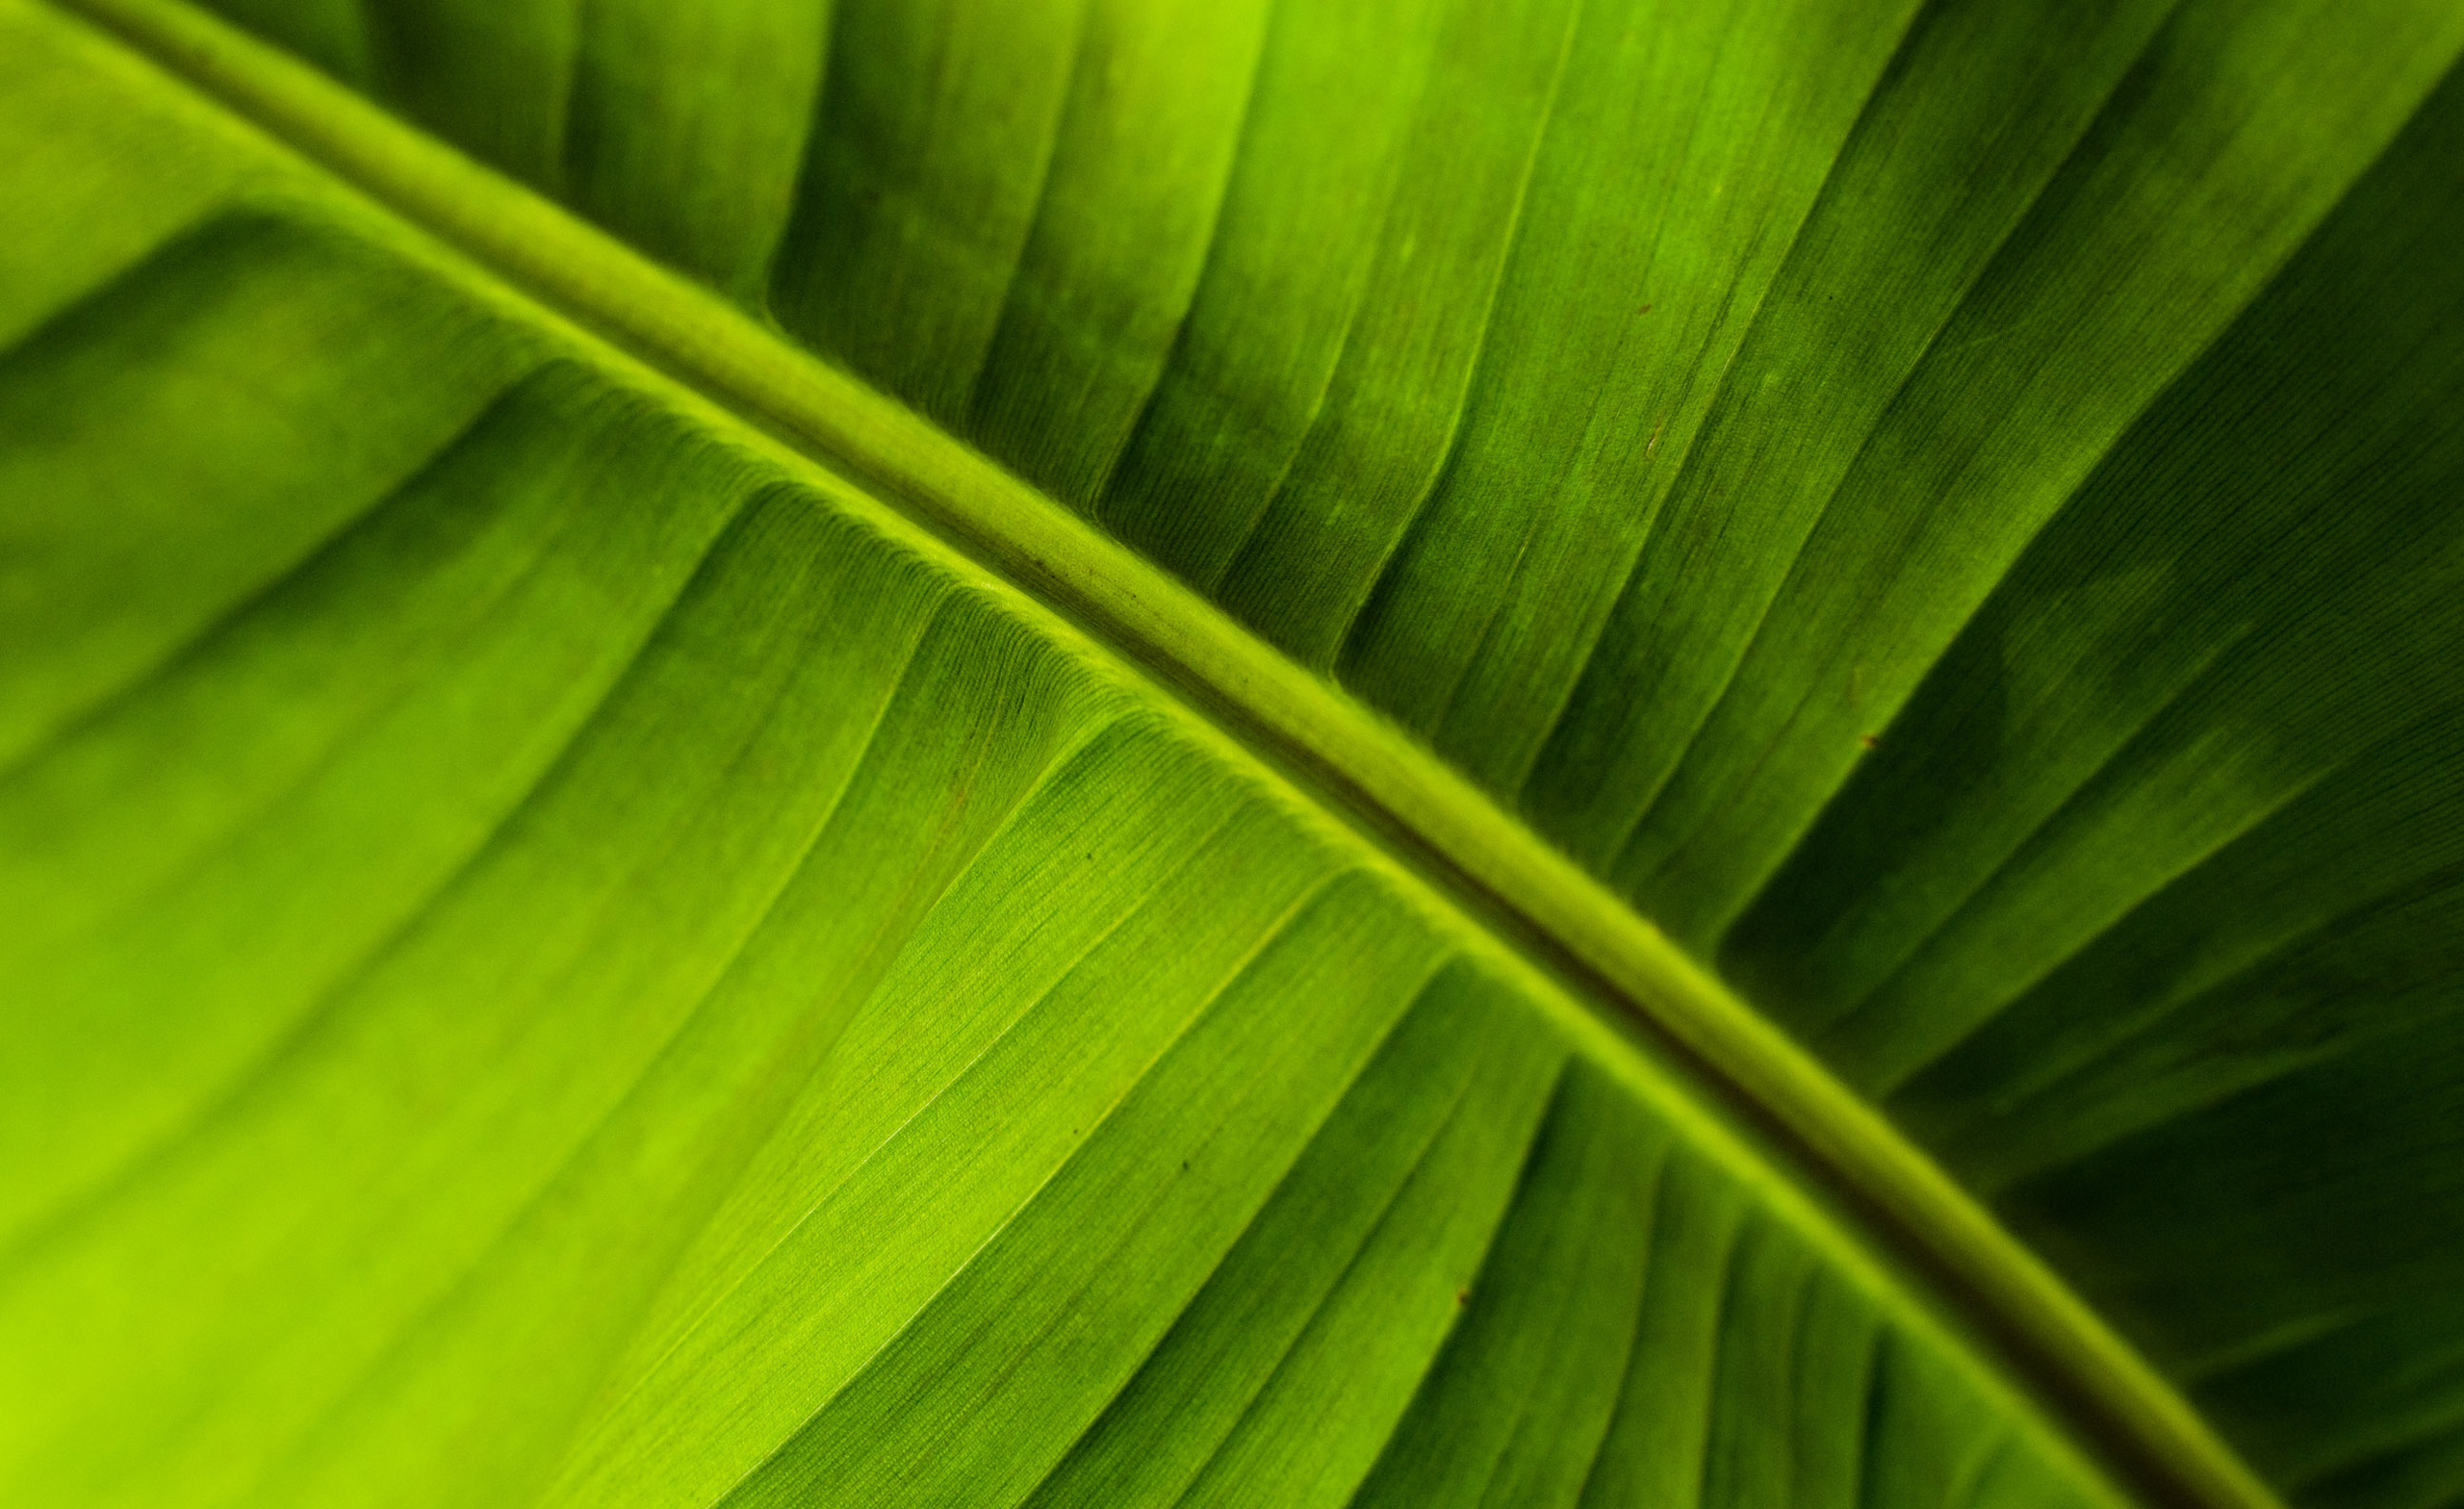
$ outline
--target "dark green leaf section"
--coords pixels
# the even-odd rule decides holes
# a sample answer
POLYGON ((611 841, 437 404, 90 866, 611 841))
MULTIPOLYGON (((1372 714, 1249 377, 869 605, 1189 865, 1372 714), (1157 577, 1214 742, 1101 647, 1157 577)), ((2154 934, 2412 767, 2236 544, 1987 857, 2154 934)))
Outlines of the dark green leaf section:
POLYGON ((893 0, 700 8, 376 3, 347 28, 314 5, 223 7, 742 300, 988 449, 1433 743, 1873 1093, 2194 1392, 2286 1491, 2322 1503, 2436 1504, 2464 1490, 2464 1317, 2455 1314, 2453 1028, 2464 580, 2458 100, 2464 13, 2443 0, 1937 0, 1924 6, 1626 0, 969 4, 893 0))
POLYGON ((203 161, 224 192, 46 264, 0 366, 0 529, 13 544, 0 816, 0 1501, 64 1505, 922 1504, 1768 1503, 1774 1482, 1878 1509, 2116 1502, 2031 1406, 1739 1138, 1409 877, 1046 612, 814 467, 710 416, 214 117, 92 32, 14 0, 0 10, 0 59, 24 81, 0 203, 149 187, 164 162, 203 161), (80 181, 14 183, 25 162, 80 181))
POLYGON ((2375 1500, 2357 1470, 2418 1457, 2424 1480, 2451 1493, 2464 1401, 2449 1311, 2464 1277, 2453 1221, 2464 1178, 2451 1108, 2464 1103, 2464 1062, 2455 1049, 2464 908, 2464 77, 2451 78, 2262 298, 2136 425, 1999 588, 1729 943, 1727 967, 1937 1145, 2023 1228, 2066 1246, 2155 1349, 2194 1374, 2261 1460, 2332 1502, 2375 1500))

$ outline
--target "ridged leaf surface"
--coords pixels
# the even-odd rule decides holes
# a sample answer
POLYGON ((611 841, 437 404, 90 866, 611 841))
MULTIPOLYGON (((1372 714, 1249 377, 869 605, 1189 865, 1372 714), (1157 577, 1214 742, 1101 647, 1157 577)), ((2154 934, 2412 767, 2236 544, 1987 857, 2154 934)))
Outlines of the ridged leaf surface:
POLYGON ((0 2, 0 1499, 32 1504, 1931 1505, 2267 1504, 2436 1509, 2464 1486, 2464 13, 2445 0, 220 0, 0 2))

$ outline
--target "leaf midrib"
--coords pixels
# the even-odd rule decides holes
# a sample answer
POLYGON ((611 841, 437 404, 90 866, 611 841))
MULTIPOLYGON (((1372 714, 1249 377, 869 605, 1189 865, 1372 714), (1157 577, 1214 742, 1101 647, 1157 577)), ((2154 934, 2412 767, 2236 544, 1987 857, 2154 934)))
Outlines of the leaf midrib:
POLYGON ((1630 1051, 1678 1069, 1701 1094, 1758 1132, 1792 1175, 1835 1205, 2131 1484, 2156 1500, 2226 1509, 2272 1509, 2278 1502, 2174 1389, 1921 1150, 1641 917, 1445 763, 1371 711, 1268 645, 1179 581, 916 414, 791 345, 766 325, 552 203, 410 128, 309 66, 174 0, 57 0, 500 280, 709 402, 852 480, 1071 623, 1257 756, 1598 1012, 1630 1051))

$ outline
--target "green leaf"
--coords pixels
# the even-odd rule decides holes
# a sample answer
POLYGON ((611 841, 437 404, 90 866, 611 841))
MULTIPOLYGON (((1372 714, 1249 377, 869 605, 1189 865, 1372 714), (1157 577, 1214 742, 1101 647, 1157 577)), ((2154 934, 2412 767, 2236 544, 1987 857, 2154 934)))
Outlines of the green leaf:
POLYGON ((2447 0, 0 0, 0 1501, 52 1504, 963 1504, 2443 1505, 2464 1486, 2464 22, 2447 0))

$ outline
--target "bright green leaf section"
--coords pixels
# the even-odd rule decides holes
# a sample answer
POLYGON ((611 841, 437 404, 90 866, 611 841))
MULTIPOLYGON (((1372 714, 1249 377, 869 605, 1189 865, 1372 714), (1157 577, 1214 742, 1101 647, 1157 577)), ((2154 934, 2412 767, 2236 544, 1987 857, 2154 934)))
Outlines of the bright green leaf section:
MULTIPOLYGON (((840 6, 768 291, 685 260, 789 331, 938 417, 1425 738, 1879 1100, 2197 1397, 2285 1493, 2325 1503, 2433 1504, 2464 1490, 2464 1273, 2443 1216, 2464 1173, 2445 1125, 2464 1092, 2452 1034, 2461 643, 2458 116, 2464 13, 2445 0, 1830 3, 1283 4, 1183 13, 1168 6, 840 6)), ((380 79, 375 95, 515 168, 523 163, 380 79)), ((790 96, 739 70, 742 119, 775 120, 790 96)), ((598 12, 585 7, 568 72, 593 89, 598 12)), ((314 50, 309 9, 248 16, 314 50)), ((654 253, 669 244, 650 222, 595 211, 654 253)))
MULTIPOLYGON (((825 480, 670 406, 74 28, 19 6, 0 56, 10 192, 0 196, 0 885, 24 1001, 0 1058, 0 1233, 44 1328, 120 1303, 118 1347, 31 1342, 45 1490, 237 1498, 1019 1502, 2065 1503, 2072 1481, 1895 1292, 1617 1054, 1554 1036, 1563 1006, 1068 633, 825 480)), ((2308 1504, 2432 1509, 2464 1492, 2463 1100, 2464 688, 2464 13, 2446 0, 741 0, 221 1, 216 6, 926 412, 1413 731, 1729 979, 1930 1149, 2185 1389, 2281 1494, 2308 1504)), ((629 322, 583 274, 562 292, 608 329, 690 345, 691 312, 629 322)))
POLYGON ((1915 1292, 1726 1123, 1405 871, 1052 615, 834 477, 684 396, 264 145, 80 24, 20 3, 0 11, 0 56, 32 84, 31 163, 140 197, 157 162, 195 160, 221 190, 147 228, 53 247, 0 371, 13 576, 0 828, 7 897, 0 1221, 0 1498, 58 1504, 552 1504, 1620 1502, 1651 1472, 1665 1502, 1765 1503, 1770 1471, 1914 1508, 1980 1502, 1971 1461, 2009 1459, 2064 1505, 2116 1502, 2066 1440, 1915 1292))

